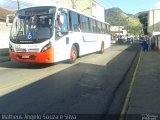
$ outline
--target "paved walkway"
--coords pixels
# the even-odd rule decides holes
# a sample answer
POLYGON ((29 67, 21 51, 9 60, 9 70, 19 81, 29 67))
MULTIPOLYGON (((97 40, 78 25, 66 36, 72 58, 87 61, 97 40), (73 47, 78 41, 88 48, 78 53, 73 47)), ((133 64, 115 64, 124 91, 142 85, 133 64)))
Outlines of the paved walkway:
POLYGON ((131 96, 129 103, 129 107, 127 113, 128 115, 127 120, 131 120, 130 117, 131 114, 133 118, 134 116, 133 120, 156 120, 160 120, 160 54, 157 54, 159 53, 153 51, 145 52, 142 51, 141 53, 140 62, 134 84, 131 96), (147 119, 148 118, 150 119, 147 119))

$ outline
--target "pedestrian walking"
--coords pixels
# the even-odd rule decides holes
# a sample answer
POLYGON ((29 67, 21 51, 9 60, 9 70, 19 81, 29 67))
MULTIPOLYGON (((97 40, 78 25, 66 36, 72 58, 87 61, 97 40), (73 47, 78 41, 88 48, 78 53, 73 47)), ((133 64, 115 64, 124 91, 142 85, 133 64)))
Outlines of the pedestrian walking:
POLYGON ((148 51, 148 45, 147 40, 143 40, 141 45, 143 50, 144 51, 148 51))
POLYGON ((153 36, 151 39, 151 50, 153 50, 154 52, 155 48, 155 44, 156 38, 153 36))

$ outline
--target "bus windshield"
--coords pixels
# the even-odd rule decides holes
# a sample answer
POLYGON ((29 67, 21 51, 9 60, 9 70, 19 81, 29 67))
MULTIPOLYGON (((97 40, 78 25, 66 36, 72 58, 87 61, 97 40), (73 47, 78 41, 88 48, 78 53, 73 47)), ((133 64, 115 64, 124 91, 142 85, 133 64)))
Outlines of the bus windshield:
POLYGON ((56 8, 54 7, 36 7, 34 8, 29 8, 21 10, 17 12, 15 17, 13 23, 11 31, 10 40, 15 43, 39 43, 44 41, 52 37, 53 33, 54 15, 55 17, 56 8))

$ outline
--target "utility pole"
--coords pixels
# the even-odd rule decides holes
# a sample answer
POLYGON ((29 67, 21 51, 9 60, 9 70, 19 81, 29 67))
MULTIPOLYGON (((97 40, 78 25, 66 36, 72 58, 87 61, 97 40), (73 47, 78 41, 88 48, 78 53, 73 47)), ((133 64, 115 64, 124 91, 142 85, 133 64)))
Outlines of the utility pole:
POLYGON ((118 39, 120 39, 120 15, 118 15, 118 11, 117 10, 118 20, 118 39))
POLYGON ((17 4, 18 10, 20 9, 19 0, 17 0, 17 4))
POLYGON ((62 0, 56 0, 55 2, 57 5, 58 7, 60 5, 62 0))
POLYGON ((76 9, 76 0, 71 0, 72 4, 72 9, 76 9))
POLYGON ((154 32, 155 27, 154 29, 155 19, 154 21, 155 17, 155 13, 154 12, 155 12, 153 8, 153 30, 154 32))

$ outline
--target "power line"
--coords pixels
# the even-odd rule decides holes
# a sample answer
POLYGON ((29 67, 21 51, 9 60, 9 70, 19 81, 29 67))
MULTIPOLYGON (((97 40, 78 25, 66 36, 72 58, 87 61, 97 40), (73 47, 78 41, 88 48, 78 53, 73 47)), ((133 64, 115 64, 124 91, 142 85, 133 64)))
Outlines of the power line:
POLYGON ((5 0, 5 5, 4 6, 8 8, 15 9, 19 9, 24 7, 27 6, 31 5, 31 3, 25 2, 24 2, 21 0, 5 0))

